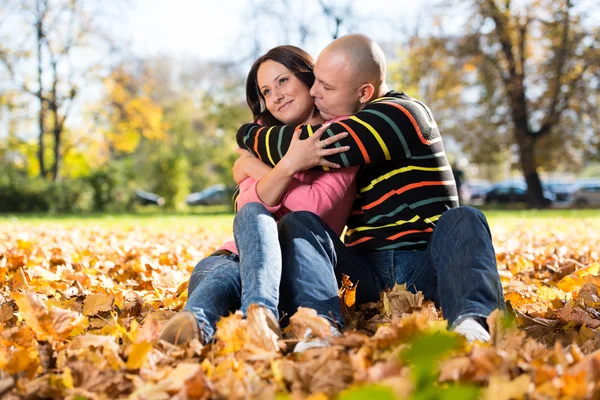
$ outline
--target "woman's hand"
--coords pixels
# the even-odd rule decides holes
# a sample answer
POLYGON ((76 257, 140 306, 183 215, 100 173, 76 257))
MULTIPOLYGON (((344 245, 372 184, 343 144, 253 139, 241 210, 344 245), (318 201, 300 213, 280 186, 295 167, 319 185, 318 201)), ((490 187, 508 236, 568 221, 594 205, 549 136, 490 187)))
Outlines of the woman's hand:
POLYGON ((310 137, 303 140, 300 139, 300 130, 294 132, 293 137, 288 150, 282 159, 279 164, 284 163, 286 169, 292 173, 307 170, 317 165, 332 168, 340 168, 340 165, 327 161, 324 157, 344 152, 349 150, 349 146, 344 146, 337 148, 326 149, 326 147, 334 143, 347 136, 348 132, 343 132, 321 141, 321 137, 328 128, 330 124, 324 124, 310 137))

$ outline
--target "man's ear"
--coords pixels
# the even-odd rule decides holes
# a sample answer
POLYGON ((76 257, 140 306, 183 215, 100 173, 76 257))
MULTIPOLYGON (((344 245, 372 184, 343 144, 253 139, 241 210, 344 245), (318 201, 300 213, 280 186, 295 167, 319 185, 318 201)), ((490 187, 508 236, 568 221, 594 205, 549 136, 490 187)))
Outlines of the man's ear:
POLYGON ((375 89, 373 85, 369 83, 364 83, 366 84, 361 85, 358 91, 359 99, 360 104, 365 104, 372 100, 372 96, 374 95, 375 91, 375 89))

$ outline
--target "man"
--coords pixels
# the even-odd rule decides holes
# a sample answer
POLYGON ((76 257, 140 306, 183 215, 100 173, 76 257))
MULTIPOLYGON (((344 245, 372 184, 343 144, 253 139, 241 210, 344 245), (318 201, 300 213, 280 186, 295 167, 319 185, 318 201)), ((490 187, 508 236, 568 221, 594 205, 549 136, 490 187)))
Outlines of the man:
MULTIPOLYGON (((286 276, 303 277, 302 282, 281 280, 281 293, 295 293, 295 305, 315 308, 320 315, 332 315, 333 321, 341 320, 340 310, 320 310, 319 306, 338 294, 335 279, 327 279, 327 274, 340 279, 342 272, 358 282, 357 303, 377 301, 381 291, 398 283, 406 283, 410 291, 418 290, 441 306, 450 328, 472 340, 489 340, 485 318, 496 308, 504 308, 502 289, 497 271, 490 232, 484 214, 470 207, 459 207, 455 183, 433 115, 426 105, 402 93, 389 91, 385 81, 386 69, 385 57, 379 46, 364 35, 348 35, 335 40, 320 53, 314 69, 316 79, 311 91, 316 106, 327 121, 343 115, 353 115, 327 127, 302 126, 300 137, 304 139, 326 130, 328 138, 342 132, 350 133, 333 145, 351 147, 347 152, 320 159, 313 164, 328 167, 362 166, 357 177, 358 193, 348 222, 344 245, 320 218, 309 212, 290 213, 279 222, 280 240, 284 256, 284 270, 293 271, 286 276), (310 292, 298 293, 293 287, 311 287, 310 292), (320 266, 323 276, 314 277, 315 265, 320 266)), ((276 127, 266 131, 256 124, 245 124, 237 133, 238 144, 252 152, 265 163, 276 165, 288 149, 296 127, 276 127)))

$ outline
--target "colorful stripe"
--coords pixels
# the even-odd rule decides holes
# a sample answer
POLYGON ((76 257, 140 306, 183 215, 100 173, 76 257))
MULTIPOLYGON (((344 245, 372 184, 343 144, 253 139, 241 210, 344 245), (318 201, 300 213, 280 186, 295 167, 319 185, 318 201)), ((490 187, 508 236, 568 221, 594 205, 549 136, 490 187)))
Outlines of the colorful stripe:
POLYGON ((402 232, 399 233, 386 238, 388 240, 395 240, 406 235, 417 233, 431 233, 433 230, 433 228, 428 228, 424 230, 410 230, 402 232))
POLYGON ((414 209, 424 205, 429 204, 436 202, 447 201, 457 201, 459 200, 458 196, 447 196, 443 197, 437 197, 424 200, 411 204, 409 208, 414 209))
POLYGON ((422 241, 414 242, 402 242, 387 246, 377 248, 377 250, 381 251, 386 250, 391 250, 396 249, 402 247, 406 247, 411 246, 415 247, 421 245, 426 245, 428 242, 424 240, 420 240, 422 241))
MULTIPOLYGON (((349 167, 350 165, 349 161, 345 153, 339 153, 338 154, 342 160, 342 163, 344 167, 349 167)), ((334 135, 333 130, 329 129, 326 131, 329 135, 329 137, 335 136, 334 135)), ((342 147, 340 143, 338 142, 334 143, 335 147, 340 148, 342 147)))
POLYGON ((267 131, 265 139, 266 145, 267 154, 268 158, 272 165, 275 165, 275 163, 271 155, 270 148, 269 140, 270 134, 274 127, 272 127, 267 130, 267 131))
POLYGON ((349 126, 342 122, 336 122, 340 125, 343 126, 346 130, 352 137, 355 141, 359 148, 364 159, 366 164, 370 164, 370 158, 368 153, 364 145, 357 135, 349 126))
POLYGON ((389 198, 394 195, 399 195, 409 190, 421 187, 432 186, 442 186, 456 183, 453 179, 452 181, 433 181, 417 182, 412 184, 406 185, 401 188, 397 190, 393 190, 384 195, 377 200, 370 203, 366 205, 361 207, 364 210, 370 209, 382 203, 389 198))
POLYGON ((426 218, 424 220, 426 223, 433 224, 440 218, 442 214, 439 214, 432 217, 426 218))
POLYGON ((283 157, 282 149, 281 148, 282 142, 283 132, 286 126, 282 126, 279 131, 278 142, 277 146, 278 150, 279 158, 282 159, 283 157))
POLYGON ((413 223, 419 220, 421 218, 417 215, 412 218, 413 219, 407 220, 400 220, 390 224, 388 224, 381 226, 363 226, 351 229, 348 229, 347 234, 349 235, 355 232, 365 231, 369 230, 382 229, 391 227, 396 226, 400 226, 409 223, 413 223))
MULTIPOLYGON (((258 159, 262 161, 262 159, 258 150, 259 138, 260 132, 266 128, 262 127, 260 127, 256 134, 254 146, 254 151, 258 158, 258 159)), ((268 148, 268 145, 267 146, 268 148)))
POLYGON ((418 136, 421 142, 426 145, 430 145, 438 142, 442 140, 440 136, 434 139, 429 140, 424 137, 418 124, 410 112, 400 105, 395 103, 391 103, 386 101, 381 103, 383 104, 390 105, 398 109, 404 113, 409 119, 413 125, 418 136))
POLYGON ((386 121, 390 126, 396 134, 402 145, 405 153, 405 158, 410 158, 411 154, 407 143, 403 135, 397 125, 388 117, 384 114, 378 111, 365 109, 361 111, 363 112, 373 114, 386 121))
MULTIPOLYGON (((253 126, 249 129, 247 134, 245 135, 243 139, 243 143, 245 144, 247 149, 250 151, 252 150, 250 149, 252 148, 248 147, 247 142, 252 132, 255 128, 259 128, 260 126, 258 125, 254 125, 256 126, 253 126)), ((256 138, 255 139, 256 141, 256 138)))
POLYGON ((344 244, 348 247, 351 247, 368 241, 374 239, 374 237, 363 237, 351 243, 346 243, 344 244))
POLYGON ((370 125, 367 123, 361 120, 355 116, 351 116, 350 119, 359 123, 367 128, 372 134, 376 139, 382 149, 384 153, 386 161, 387 160, 391 160, 391 157, 388 149, 378 132, 370 125))
MULTIPOLYGON (((405 203, 396 208, 395 210, 387 214, 384 214, 378 215, 370 219, 367 223, 368 224, 372 224, 374 223, 380 219, 386 217, 391 217, 402 211, 403 209, 408 208, 409 208, 408 204, 405 203)), ((362 210, 361 213, 365 213, 362 210)))
POLYGON ((395 175, 406 172, 413 171, 427 171, 431 172, 452 170, 450 166, 434 167, 428 167, 412 166, 412 165, 393 170, 383 175, 378 178, 373 180, 369 185, 365 187, 360 189, 360 192, 363 193, 367 191, 372 189, 376 184, 381 182, 395 175))

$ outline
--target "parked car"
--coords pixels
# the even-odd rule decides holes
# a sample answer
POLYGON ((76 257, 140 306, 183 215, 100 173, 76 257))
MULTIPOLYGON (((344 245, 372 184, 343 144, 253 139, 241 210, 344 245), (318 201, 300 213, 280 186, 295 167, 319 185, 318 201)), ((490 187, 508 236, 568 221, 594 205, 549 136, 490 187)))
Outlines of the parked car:
POLYGON ((572 194, 578 187, 575 183, 569 182, 554 181, 550 181, 543 184, 544 189, 554 194, 557 202, 566 202, 570 200, 572 194))
POLYGON ((138 202, 142 205, 156 205, 160 206, 164 205, 165 201, 162 197, 154 193, 149 192, 139 189, 135 191, 135 196, 138 202))
POLYGON ((576 190, 572 193, 571 198, 571 205, 578 207, 596 207, 600 206, 600 182, 595 183, 593 182, 589 182, 587 183, 582 183, 578 185, 576 190))
POLYGON ((227 188, 225 184, 216 184, 205 189, 199 192, 192 193, 188 195, 185 201, 187 205, 193 206, 196 205, 218 205, 229 204, 231 192, 227 188))
MULTIPOLYGON (((506 182, 493 185, 491 189, 486 193, 485 200, 485 204, 493 205, 494 204, 504 204, 526 202, 527 200, 527 185, 523 182, 506 182)), ((542 194, 550 203, 556 200, 556 196, 552 193, 546 190, 542 194)))

